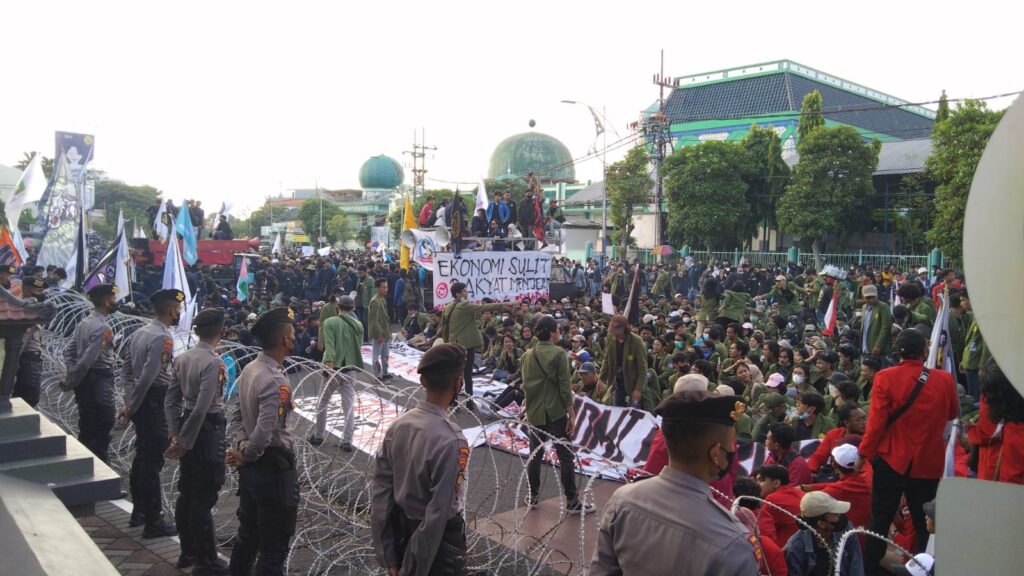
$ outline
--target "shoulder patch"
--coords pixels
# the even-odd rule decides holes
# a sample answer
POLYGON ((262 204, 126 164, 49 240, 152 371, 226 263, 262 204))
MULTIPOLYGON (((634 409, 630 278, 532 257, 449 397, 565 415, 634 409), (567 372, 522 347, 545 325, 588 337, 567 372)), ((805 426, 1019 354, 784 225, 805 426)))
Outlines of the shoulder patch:
POLYGON ((279 415, 282 415, 293 408, 290 385, 280 385, 278 394, 279 400, 279 404, 278 411, 279 415))
POLYGON ((226 374, 226 369, 224 364, 220 362, 218 369, 218 382, 222 384, 226 383, 227 379, 226 374))
POLYGON ((462 483, 465 477, 465 472, 467 468, 470 450, 468 446, 464 445, 459 448, 458 462, 459 470, 457 474, 455 491, 457 501, 461 493, 462 483))
POLYGON ((164 338, 163 343, 163 347, 161 355, 161 363, 166 365, 171 361, 173 349, 173 341, 169 338, 164 338))
POLYGON ((109 327, 105 327, 102 338, 102 348, 109 348, 113 339, 113 333, 109 327))

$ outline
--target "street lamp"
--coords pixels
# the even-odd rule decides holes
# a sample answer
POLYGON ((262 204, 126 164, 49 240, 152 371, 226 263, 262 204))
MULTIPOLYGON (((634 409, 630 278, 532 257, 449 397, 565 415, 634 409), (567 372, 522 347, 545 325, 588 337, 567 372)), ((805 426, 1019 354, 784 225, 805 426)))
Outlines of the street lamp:
MULTIPOLYGON (((601 158, 602 162, 602 220, 601 249, 602 263, 605 259, 606 253, 606 247, 608 242, 607 227, 607 165, 606 161, 607 145, 607 137, 605 127, 607 120, 605 114, 605 109, 602 105, 602 112, 599 114, 594 107, 582 102, 571 100, 562 100, 561 102, 567 104, 578 104, 586 107, 590 112, 594 121, 595 127, 595 137, 593 147, 596 151, 596 145, 598 137, 603 137, 601 158)), ((614 126, 611 130, 615 131, 614 126)), ((617 130, 615 135, 618 137, 617 130)))

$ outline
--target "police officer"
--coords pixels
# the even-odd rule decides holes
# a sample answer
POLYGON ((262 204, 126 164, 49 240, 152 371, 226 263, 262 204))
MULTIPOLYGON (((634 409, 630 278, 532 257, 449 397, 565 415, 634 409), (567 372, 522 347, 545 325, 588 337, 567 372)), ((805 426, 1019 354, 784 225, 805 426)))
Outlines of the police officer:
POLYGON ((176 324, 180 316, 184 293, 175 289, 164 289, 154 293, 151 298, 155 315, 151 323, 141 328, 132 336, 129 348, 132 387, 127 391, 124 407, 119 416, 119 424, 123 426, 132 421, 136 431, 136 451, 129 478, 134 506, 132 524, 145 523, 143 538, 153 538, 177 534, 174 527, 162 519, 162 496, 160 476, 169 440, 164 411, 165 398, 171 378, 171 364, 173 357, 173 342, 170 326, 176 324))
POLYGON ((288 429, 288 420, 293 410, 291 384, 282 369, 283 361, 295 346, 294 314, 289 308, 277 307, 259 316, 250 330, 263 351, 243 369, 238 381, 239 399, 231 418, 233 428, 236 432, 235 445, 227 451, 226 463, 239 471, 238 538, 231 555, 230 574, 248 575, 256 563, 256 573, 262 575, 283 574, 291 538, 295 530, 299 493, 292 438, 288 429))
MULTIPOLYGON (((23 398, 30 406, 35 407, 39 401, 42 367, 41 352, 40 325, 33 325, 26 331, 17 374, 13 390, 13 396, 23 398)), ((47 280, 36 277, 25 277, 23 281, 23 297, 27 300, 43 301, 43 292, 48 286, 47 280)))
POLYGON ((88 290, 87 296, 94 306, 94 310, 76 326, 70 344, 65 351, 66 378, 60 384, 61 390, 74 390, 79 413, 79 441, 89 449, 103 462, 107 462, 111 433, 115 420, 115 409, 113 396, 114 376, 113 335, 108 323, 108 315, 115 310, 117 288, 110 284, 99 284, 88 290))
POLYGON ((758 564, 752 542, 754 538, 729 510, 717 503, 710 493, 709 482, 727 474, 735 457, 736 422, 742 416, 744 405, 739 396, 714 396, 702 391, 681 391, 663 400, 656 410, 663 420, 662 430, 666 444, 669 462, 656 478, 618 488, 606 506, 599 528, 597 547, 590 568, 590 576, 631 574, 668 575, 718 575, 753 576, 758 574, 758 564))
POLYGON ((181 554, 176 567, 185 568, 194 565, 193 576, 229 574, 227 565, 217 557, 215 530, 211 512, 225 478, 224 447, 226 418, 223 412, 223 389, 227 379, 225 364, 215 350, 224 332, 224 309, 209 308, 200 312, 192 323, 201 342, 174 360, 172 376, 165 403, 167 425, 172 434, 171 444, 165 454, 167 458, 181 460, 178 488, 180 493, 175 510, 175 523, 181 539, 181 554))
POLYGON ((466 351, 460 344, 448 343, 433 347, 424 354, 418 366, 421 384, 425 389, 426 399, 397 419, 387 431, 374 461, 371 526, 373 543, 379 560, 390 576, 406 575, 427 576, 458 576, 465 573, 466 540, 461 490, 469 454, 468 444, 459 427, 447 419, 447 408, 454 403, 463 386, 466 351))
POLYGON ((10 291, 11 288, 11 276, 17 273, 16 266, 4 264, 6 265, 0 265, 0 287, 10 291))

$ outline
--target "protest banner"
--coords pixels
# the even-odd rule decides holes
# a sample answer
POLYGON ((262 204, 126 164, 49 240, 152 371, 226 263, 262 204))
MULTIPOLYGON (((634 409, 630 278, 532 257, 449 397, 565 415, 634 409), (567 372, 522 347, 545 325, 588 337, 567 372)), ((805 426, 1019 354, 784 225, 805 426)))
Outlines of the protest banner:
POLYGON ((460 259, 448 252, 436 254, 433 276, 434 307, 439 309, 451 301, 450 285, 457 281, 467 283, 470 302, 481 302, 486 298, 495 301, 506 301, 525 299, 550 298, 551 254, 537 251, 519 252, 462 252, 460 259))

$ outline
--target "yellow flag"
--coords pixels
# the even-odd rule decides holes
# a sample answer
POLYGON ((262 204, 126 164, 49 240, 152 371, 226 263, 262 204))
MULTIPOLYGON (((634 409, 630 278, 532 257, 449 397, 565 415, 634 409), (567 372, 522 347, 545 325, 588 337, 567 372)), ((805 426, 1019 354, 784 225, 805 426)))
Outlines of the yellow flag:
MULTIPOLYGON (((405 202, 402 231, 413 229, 416 227, 416 220, 413 214, 413 206, 411 201, 411 197, 407 194, 405 202)), ((402 269, 408 270, 410 266, 410 249, 402 242, 400 237, 400 265, 402 269)))

